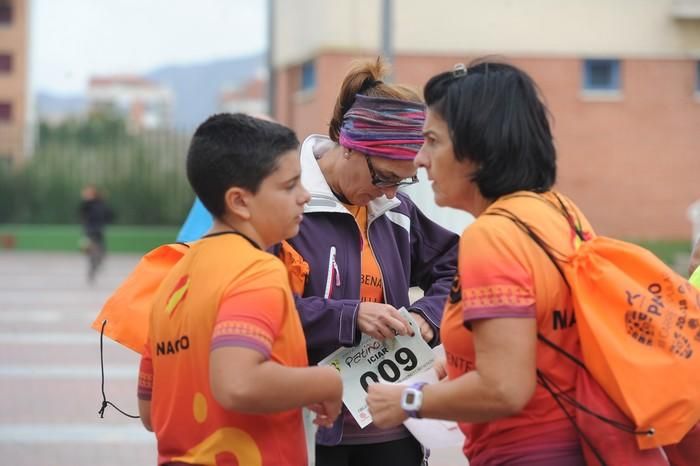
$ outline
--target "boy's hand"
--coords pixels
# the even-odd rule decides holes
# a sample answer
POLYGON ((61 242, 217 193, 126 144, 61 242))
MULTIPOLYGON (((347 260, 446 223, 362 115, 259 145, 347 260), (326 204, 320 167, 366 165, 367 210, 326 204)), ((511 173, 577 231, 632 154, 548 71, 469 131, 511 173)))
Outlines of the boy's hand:
POLYGON ((317 414, 313 422, 318 426, 327 428, 331 427, 338 416, 340 412, 342 404, 342 400, 335 400, 312 404, 306 408, 317 414))
POLYGON ((321 402, 312 404, 306 407, 317 414, 313 422, 317 425, 323 427, 331 427, 341 411, 342 405, 342 398, 343 390, 342 381, 339 371, 332 367, 319 367, 316 369, 322 371, 326 386, 329 391, 327 399, 321 402))

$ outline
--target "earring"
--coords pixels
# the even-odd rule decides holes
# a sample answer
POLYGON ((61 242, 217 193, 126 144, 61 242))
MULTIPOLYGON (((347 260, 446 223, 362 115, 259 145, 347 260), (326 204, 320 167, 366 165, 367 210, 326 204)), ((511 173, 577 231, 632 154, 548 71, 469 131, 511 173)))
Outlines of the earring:
POLYGON ((347 159, 349 159, 350 156, 350 152, 346 149, 344 153, 344 157, 347 159))

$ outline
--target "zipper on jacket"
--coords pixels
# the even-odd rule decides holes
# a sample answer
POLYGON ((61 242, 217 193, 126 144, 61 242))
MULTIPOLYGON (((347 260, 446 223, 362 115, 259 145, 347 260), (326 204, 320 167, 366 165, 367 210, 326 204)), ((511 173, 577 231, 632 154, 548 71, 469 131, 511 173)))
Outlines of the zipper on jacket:
POLYGON ((329 299, 332 294, 332 290, 334 283, 337 288, 341 285, 339 269, 336 260, 336 246, 331 246, 329 254, 328 266, 327 271, 327 279, 324 291, 324 298, 329 299))
POLYGON ((336 261, 334 260, 333 259, 333 264, 335 275, 335 286, 338 287, 341 285, 339 269, 336 261))

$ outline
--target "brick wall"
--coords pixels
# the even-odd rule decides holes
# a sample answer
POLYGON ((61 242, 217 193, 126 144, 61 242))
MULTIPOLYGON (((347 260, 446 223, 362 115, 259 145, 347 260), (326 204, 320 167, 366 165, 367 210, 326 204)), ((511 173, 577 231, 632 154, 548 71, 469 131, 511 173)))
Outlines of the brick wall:
MULTIPOLYGON (((696 76, 696 62, 692 60, 621 59, 622 90, 617 98, 595 98, 582 92, 582 61, 577 57, 519 58, 507 60, 528 71, 541 88, 553 117, 553 130, 559 157, 559 175, 557 188, 576 201, 600 233, 618 237, 654 239, 688 239, 692 228, 686 217, 686 209, 690 203, 700 198, 700 99, 693 92, 696 76)), ((311 92, 299 93, 299 67, 289 67, 278 72, 278 118, 295 129, 301 138, 313 132, 325 133, 339 87, 352 59, 358 56, 343 52, 326 51, 316 56, 317 87, 311 92)), ((395 81, 420 87, 434 74, 449 69, 458 61, 467 63, 474 57, 403 55, 395 59, 395 81)))
POLYGON ((26 100, 27 88, 27 69, 28 51, 27 35, 28 13, 26 0, 13 0, 9 2, 12 7, 12 24, 0 26, 0 53, 10 55, 12 64, 10 73, 0 73, 0 102, 11 106, 11 121, 0 121, 0 159, 8 158, 18 160, 23 156, 26 120, 27 116, 26 100))

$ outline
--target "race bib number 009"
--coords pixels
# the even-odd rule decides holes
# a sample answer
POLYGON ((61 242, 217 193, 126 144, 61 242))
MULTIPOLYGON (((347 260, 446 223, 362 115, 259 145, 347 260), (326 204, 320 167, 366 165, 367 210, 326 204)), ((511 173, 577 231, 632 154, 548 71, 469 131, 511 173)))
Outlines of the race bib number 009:
POLYGON ((393 339, 381 341, 363 334, 359 345, 351 348, 341 348, 319 362, 319 365, 331 365, 339 371, 343 382, 343 402, 362 429, 372 422, 366 402, 367 385, 382 381, 396 383, 401 382, 407 378, 430 367, 434 360, 433 352, 421 336, 419 327, 404 307, 398 311, 405 317, 414 332, 414 336, 397 336, 393 339))

